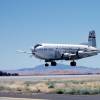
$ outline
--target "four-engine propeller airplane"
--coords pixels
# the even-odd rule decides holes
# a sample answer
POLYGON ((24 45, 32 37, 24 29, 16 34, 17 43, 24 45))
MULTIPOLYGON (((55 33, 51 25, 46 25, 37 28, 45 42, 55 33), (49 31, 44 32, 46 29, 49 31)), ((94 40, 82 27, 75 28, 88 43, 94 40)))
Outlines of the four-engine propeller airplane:
MULTIPOLYGON (((88 41, 88 43, 86 44, 81 44, 77 45, 73 44, 49 44, 47 43, 37 44, 31 49, 31 53, 29 53, 35 56, 35 57, 40 59, 45 60, 45 66, 49 66, 49 63, 48 62, 52 63, 51 64, 51 66, 55 66, 57 65, 56 60, 68 60, 72 61, 70 63, 71 66, 76 66, 76 64, 75 60, 77 60, 88 57, 96 55, 99 53, 100 53, 100 50, 96 48, 96 38, 95 31, 93 30, 89 32, 88 41)), ((19 51, 25 53, 27 52, 21 51, 19 51)))

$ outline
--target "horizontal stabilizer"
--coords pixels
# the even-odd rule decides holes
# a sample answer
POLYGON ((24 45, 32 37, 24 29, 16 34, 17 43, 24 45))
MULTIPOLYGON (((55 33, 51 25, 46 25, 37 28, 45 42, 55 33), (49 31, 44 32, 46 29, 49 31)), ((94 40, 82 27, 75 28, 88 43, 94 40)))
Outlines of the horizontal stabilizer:
POLYGON ((88 45, 88 43, 79 43, 82 45, 88 45))

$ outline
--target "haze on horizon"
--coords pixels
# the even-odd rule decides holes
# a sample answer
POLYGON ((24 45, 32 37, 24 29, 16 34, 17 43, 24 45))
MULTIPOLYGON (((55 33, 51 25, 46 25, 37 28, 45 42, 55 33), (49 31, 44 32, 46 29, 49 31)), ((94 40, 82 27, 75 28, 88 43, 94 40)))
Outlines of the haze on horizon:
MULTIPOLYGON (((70 43, 77 44, 88 41, 88 32, 91 30, 95 30, 97 38, 97 45, 99 49, 100 47, 100 38, 99 40, 100 34, 100 27, 99 29, 100 23, 100 1, 98 0, 74 0, 76 1, 70 0, 0 0, 0 69, 16 69, 28 67, 33 67, 37 65, 44 64, 44 61, 41 61, 33 57, 31 59, 28 55, 15 53, 17 52, 15 51, 19 49, 29 51, 31 50, 29 49, 37 43, 46 43, 44 42, 51 43, 70 43)), ((77 61, 78 66, 96 67, 100 67, 100 63, 99 58, 100 60, 100 55, 98 55, 93 57, 87 58, 77 61)), ((68 61, 60 62, 68 65, 69 63, 68 61)))

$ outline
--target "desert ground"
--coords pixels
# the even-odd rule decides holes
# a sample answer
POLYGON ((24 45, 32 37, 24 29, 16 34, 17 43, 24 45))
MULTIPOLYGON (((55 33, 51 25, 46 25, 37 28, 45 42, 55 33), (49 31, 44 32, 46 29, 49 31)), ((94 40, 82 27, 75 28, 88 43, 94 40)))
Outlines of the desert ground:
POLYGON ((89 95, 100 94, 100 75, 85 75, 87 76, 83 75, 85 76, 68 77, 52 77, 52 78, 45 76, 41 76, 43 77, 35 76, 33 79, 32 76, 28 78, 27 76, 25 80, 25 76, 21 77, 20 76, 14 77, 0 77, 0 92, 5 92, 9 93, 7 92, 20 93, 31 93, 29 94, 36 93, 48 93, 63 94, 80 95, 89 95))

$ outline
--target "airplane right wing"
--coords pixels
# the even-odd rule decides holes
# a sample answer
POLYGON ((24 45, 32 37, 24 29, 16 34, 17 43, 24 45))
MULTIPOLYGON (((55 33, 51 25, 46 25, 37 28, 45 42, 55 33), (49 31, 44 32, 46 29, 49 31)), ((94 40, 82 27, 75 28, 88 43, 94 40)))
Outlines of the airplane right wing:
POLYGON ((98 54, 96 53, 100 53, 100 51, 77 51, 74 53, 66 53, 62 54, 62 58, 68 60, 79 59, 91 56, 96 55, 98 54))

